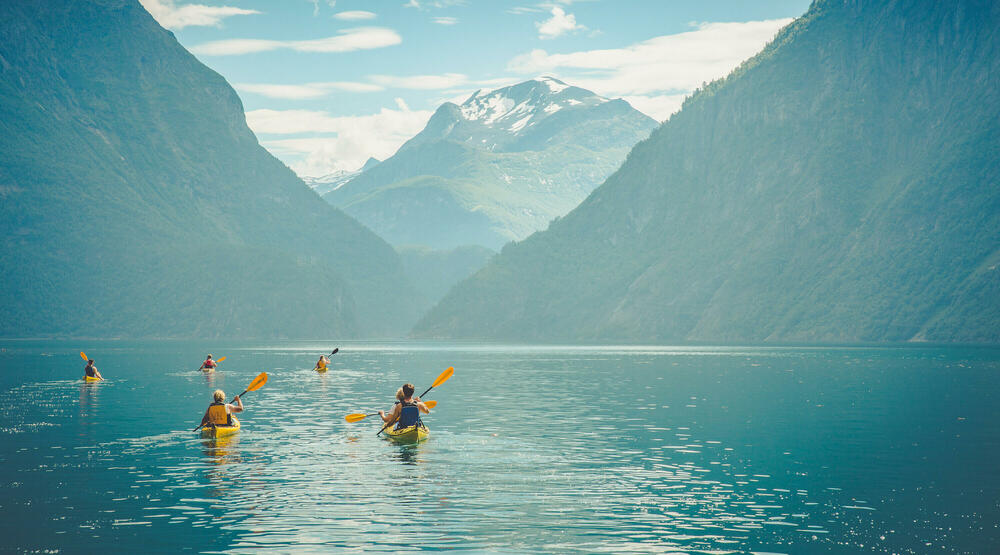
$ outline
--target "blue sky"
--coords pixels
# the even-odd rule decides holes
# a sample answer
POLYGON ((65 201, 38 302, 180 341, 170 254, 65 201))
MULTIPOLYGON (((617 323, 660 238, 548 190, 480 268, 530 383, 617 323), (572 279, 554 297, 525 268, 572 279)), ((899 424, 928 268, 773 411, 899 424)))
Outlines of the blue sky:
POLYGON ((220 73, 240 92, 249 122, 263 145, 301 175, 315 176, 360 166, 370 155, 383 159, 421 129, 435 108, 445 101, 459 102, 479 88, 491 89, 548 74, 610 98, 623 98, 655 119, 664 120, 679 107, 683 98, 703 82, 722 77, 743 60, 757 52, 779 28, 808 9, 808 0, 727 1, 647 0, 560 0, 540 2, 481 0, 140 0, 150 13, 204 63, 220 73))

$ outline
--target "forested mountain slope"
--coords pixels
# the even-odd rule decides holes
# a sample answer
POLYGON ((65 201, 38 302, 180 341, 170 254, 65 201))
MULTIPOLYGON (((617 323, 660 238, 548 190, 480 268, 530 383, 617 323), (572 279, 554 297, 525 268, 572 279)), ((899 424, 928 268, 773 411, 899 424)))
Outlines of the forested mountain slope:
POLYGON ((41 0, 5 3, 0 24, 0 260, 0 294, 5 300, 0 336, 315 337, 398 334, 415 315, 397 254, 376 235, 323 201, 280 162, 263 149, 247 126, 239 98, 225 80, 196 60, 134 0, 41 0))
POLYGON ((1000 338, 1000 86, 1000 2, 977 2, 818 0, 803 17, 786 27, 766 49, 729 75, 693 95, 678 113, 632 151, 624 165, 574 211, 527 241, 506 247, 487 267, 459 285, 416 327, 415 335, 540 341, 717 342, 787 341, 791 342, 898 341, 997 342, 1000 338))

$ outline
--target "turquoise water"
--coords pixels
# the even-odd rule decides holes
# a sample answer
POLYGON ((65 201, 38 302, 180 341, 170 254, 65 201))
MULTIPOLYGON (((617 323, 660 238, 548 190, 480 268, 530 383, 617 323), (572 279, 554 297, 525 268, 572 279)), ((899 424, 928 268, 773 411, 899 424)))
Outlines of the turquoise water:
POLYGON ((0 342, 0 551, 198 551, 217 552, 462 549, 514 552, 1000 552, 1000 403, 1000 348, 912 347, 868 348, 583 348, 405 344, 278 342, 271 344, 70 342, 0 342), (449 365, 455 376, 425 397, 441 403, 425 420, 432 436, 418 446, 399 446, 375 437, 377 416, 349 425, 343 415, 389 407, 397 386, 411 380, 421 392, 449 365), (238 394, 261 370, 271 375, 266 387, 247 395, 242 431, 230 441, 208 442, 192 432, 216 387, 238 394), (108 382, 83 385, 80 349, 96 360, 108 382), (228 357, 214 376, 195 371, 206 352, 228 357), (310 371, 319 354, 340 347, 326 376, 310 371))

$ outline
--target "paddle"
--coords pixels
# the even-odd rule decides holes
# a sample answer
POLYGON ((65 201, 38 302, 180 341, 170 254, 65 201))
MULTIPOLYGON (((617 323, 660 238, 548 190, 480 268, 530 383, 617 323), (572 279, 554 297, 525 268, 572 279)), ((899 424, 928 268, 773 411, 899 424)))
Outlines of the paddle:
MULTIPOLYGON (((247 393, 253 391, 260 389, 268 380, 268 376, 265 372, 261 372, 248 386, 242 393, 236 396, 237 397, 241 397, 247 393)), ((206 424, 202 423, 192 431, 196 431, 206 424)), ((233 400, 235 401, 235 396, 233 400)))
MULTIPOLYGON (((419 397, 422 397, 428 393, 432 389, 441 385, 451 378, 454 372, 454 367, 448 367, 445 371, 440 374, 428 389, 423 392, 419 397)), ((393 422, 388 422, 376 435, 376 436, 380 435, 393 422)))
MULTIPOLYGON (((373 416, 378 414, 377 412, 375 413, 364 414, 362 413, 356 413, 350 414, 345 416, 345 420, 350 423, 358 422, 369 416, 373 416)), ((426 401, 425 404, 429 409, 433 408, 437 405, 437 401, 432 400, 430 401, 426 401)))

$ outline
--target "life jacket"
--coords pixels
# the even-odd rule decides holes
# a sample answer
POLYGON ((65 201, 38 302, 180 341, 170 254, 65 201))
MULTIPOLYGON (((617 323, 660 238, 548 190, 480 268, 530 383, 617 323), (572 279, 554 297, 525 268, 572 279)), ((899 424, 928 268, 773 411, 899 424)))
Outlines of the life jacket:
POLYGON ((96 368, 95 366, 88 365, 85 369, 85 374, 90 377, 96 377, 96 368))
POLYGON ((209 419, 209 423, 219 426, 232 426, 232 421, 231 416, 227 410, 225 403, 212 403, 209 407, 208 411, 209 419))
POLYGON ((414 402, 400 401, 401 406, 399 418, 398 418, 395 429, 400 429, 410 427, 416 425, 422 425, 419 415, 419 410, 417 404, 414 402))
POLYGON ((202 365, 208 368, 215 368, 217 365, 215 361, 211 359, 206 359, 206 361, 202 365))
POLYGON ((327 364, 323 359, 320 359, 316 366, 321 369, 322 369, 326 368, 327 364))

